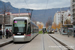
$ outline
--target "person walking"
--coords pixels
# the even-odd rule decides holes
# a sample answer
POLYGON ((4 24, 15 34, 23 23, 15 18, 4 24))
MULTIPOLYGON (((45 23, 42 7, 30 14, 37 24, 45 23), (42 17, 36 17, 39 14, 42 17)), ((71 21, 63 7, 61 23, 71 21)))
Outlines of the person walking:
POLYGON ((70 36, 70 32, 68 28, 68 33, 67 31, 68 37, 70 36))
POLYGON ((9 34, 9 30, 7 28, 6 30, 6 39, 8 39, 9 34))
POLYGON ((9 37, 11 37, 11 29, 9 29, 9 37))
POLYGON ((42 29, 44 35, 45 32, 44 29, 42 29))
POLYGON ((2 31, 0 27, 0 39, 2 39, 2 31))

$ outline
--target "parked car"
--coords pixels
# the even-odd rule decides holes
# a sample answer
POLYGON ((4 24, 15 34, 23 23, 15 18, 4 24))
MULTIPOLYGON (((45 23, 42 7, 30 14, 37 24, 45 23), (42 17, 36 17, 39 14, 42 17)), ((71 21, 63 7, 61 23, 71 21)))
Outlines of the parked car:
POLYGON ((50 31, 53 33, 54 33, 54 30, 50 31))
POLYGON ((51 31, 47 33, 51 34, 54 34, 54 30, 50 30, 51 31))
POLYGON ((57 32, 57 30, 53 31, 56 32, 57 32))

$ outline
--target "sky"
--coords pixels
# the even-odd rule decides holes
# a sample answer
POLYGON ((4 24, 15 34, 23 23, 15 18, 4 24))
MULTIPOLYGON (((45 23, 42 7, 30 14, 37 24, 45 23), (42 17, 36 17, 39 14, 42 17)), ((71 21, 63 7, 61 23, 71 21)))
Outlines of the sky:
POLYGON ((1 0, 5 2, 10 2, 13 7, 20 8, 25 8, 38 10, 43 9, 48 9, 57 8, 70 7, 71 3, 70 5, 70 0, 1 0))

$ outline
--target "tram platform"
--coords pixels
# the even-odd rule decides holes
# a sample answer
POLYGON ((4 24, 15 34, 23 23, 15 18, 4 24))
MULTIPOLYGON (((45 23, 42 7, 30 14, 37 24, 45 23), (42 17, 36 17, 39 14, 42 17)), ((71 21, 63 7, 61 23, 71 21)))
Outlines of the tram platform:
POLYGON ((72 36, 67 37, 69 36, 67 35, 63 35, 58 32, 53 33, 55 34, 49 34, 49 35, 57 40, 63 44, 67 47, 67 46, 73 49, 75 49, 75 38, 72 36))
POLYGON ((7 37, 2 37, 2 39, 0 39, 0 47, 9 43, 13 41, 12 37, 11 37, 7 39, 5 38, 7 37))

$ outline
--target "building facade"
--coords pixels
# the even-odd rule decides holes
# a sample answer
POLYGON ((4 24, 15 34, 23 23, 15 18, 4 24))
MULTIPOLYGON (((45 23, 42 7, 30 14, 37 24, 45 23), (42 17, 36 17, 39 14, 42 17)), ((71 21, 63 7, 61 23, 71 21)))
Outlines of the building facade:
POLYGON ((44 23, 38 21, 36 22, 37 24, 36 25, 40 28, 38 29, 42 29, 44 27, 44 23))
POLYGON ((67 11, 64 11, 56 12, 54 16, 54 22, 57 26, 61 23, 63 25, 67 25, 66 21, 68 20, 71 24, 73 22, 72 18, 71 13, 68 9, 67 11))
POLYGON ((73 19, 73 28, 75 28, 75 0, 71 0, 71 12, 73 19))
POLYGON ((58 12, 54 15, 54 24, 55 22, 57 26, 61 21, 60 18, 61 20, 61 14, 62 13, 58 12))
POLYGON ((4 18, 4 14, 0 14, 0 28, 4 29, 3 28, 3 24, 7 24, 12 25, 13 21, 13 18, 16 17, 29 17, 30 19, 30 13, 16 13, 14 14, 10 12, 7 12, 6 11, 5 16, 4 18))

